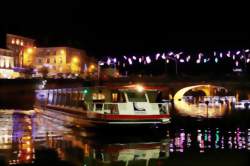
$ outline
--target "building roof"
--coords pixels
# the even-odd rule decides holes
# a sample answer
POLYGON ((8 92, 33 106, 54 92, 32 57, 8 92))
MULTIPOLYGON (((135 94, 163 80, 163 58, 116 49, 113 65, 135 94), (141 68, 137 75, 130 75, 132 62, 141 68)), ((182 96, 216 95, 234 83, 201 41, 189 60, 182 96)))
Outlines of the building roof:
POLYGON ((7 37, 22 38, 21 39, 32 41, 34 42, 37 40, 30 38, 18 35, 10 34, 6 34, 7 37))

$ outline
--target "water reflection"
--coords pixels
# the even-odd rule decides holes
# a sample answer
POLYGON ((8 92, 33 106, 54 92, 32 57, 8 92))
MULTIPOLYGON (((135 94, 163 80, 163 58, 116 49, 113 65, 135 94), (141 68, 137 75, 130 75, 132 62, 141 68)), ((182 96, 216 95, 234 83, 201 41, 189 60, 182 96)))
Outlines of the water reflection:
POLYGON ((213 150, 250 150, 250 129, 246 129, 242 130, 239 128, 232 130, 226 131, 222 129, 216 128, 214 129, 207 128, 203 129, 198 129, 195 131, 186 131, 183 129, 176 131, 170 140, 170 152, 185 152, 185 150, 189 151, 190 150, 194 151, 196 150, 200 152, 201 153, 207 152, 213 150))
POLYGON ((212 105, 213 104, 208 105, 201 103, 195 104, 189 103, 185 101, 177 101, 173 104, 175 104, 175 109, 182 115, 194 117, 222 117, 228 110, 228 105, 224 104, 220 104, 214 105, 216 104, 212 105))
POLYGON ((61 124, 54 120, 31 111, 26 113, 18 113, 18 111, 9 110, 5 112, 0 112, 0 151, 1 149, 0 155, 4 155, 8 160, 10 165, 21 163, 30 163, 36 161, 35 151, 46 148, 53 149, 56 151, 60 159, 70 161, 76 165, 96 165, 93 163, 110 163, 111 165, 114 163, 121 163, 142 162, 149 163, 151 160, 161 158, 168 157, 169 153, 168 147, 169 143, 167 138, 160 141, 149 141, 143 142, 143 140, 136 142, 129 143, 113 142, 111 137, 108 143, 104 143, 99 139, 95 140, 87 139, 85 131, 76 131, 65 127, 61 124))
POLYGON ((63 160, 67 160, 78 166, 87 165, 97 165, 101 164, 112 165, 116 164, 119 165, 156 165, 156 161, 171 158, 171 155, 177 153, 184 154, 190 151, 200 153, 206 153, 212 151, 241 151, 250 150, 250 129, 243 129, 239 128, 227 130, 219 128, 206 128, 188 129, 184 128, 178 129, 171 129, 165 132, 170 134, 160 140, 146 139, 151 141, 145 141, 145 138, 140 138, 136 140, 128 137, 127 141, 114 141, 112 136, 104 139, 103 137, 95 138, 87 138, 88 134, 82 130, 75 130, 64 127, 61 123, 30 111, 23 113, 18 113, 18 111, 9 110, 4 112, 0 111, 0 155, 4 155, 8 160, 10 165, 13 165, 17 163, 30 163, 37 159, 36 152, 37 150, 46 148, 53 149, 57 152, 59 158, 63 160))

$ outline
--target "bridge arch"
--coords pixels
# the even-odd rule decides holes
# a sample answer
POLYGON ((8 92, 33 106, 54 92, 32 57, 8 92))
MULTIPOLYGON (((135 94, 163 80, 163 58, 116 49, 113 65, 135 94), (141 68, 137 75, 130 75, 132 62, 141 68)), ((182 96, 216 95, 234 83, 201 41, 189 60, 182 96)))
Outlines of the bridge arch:
POLYGON ((227 94, 228 90, 225 88, 220 86, 212 85, 206 85, 202 84, 200 85, 189 86, 181 89, 174 95, 174 105, 175 109, 179 112, 181 112, 181 114, 195 117, 199 116, 204 117, 208 117, 213 116, 213 117, 217 116, 221 116, 221 114, 225 111, 226 107, 222 105, 216 105, 210 106, 206 105, 205 107, 202 103, 201 105, 196 103, 189 103, 182 99, 185 94, 186 93, 191 90, 198 91, 203 91, 206 96, 215 96, 218 90, 220 91, 220 90, 224 89, 227 94))
POLYGON ((214 94, 214 90, 217 89, 223 89, 227 92, 228 90, 225 88, 220 86, 212 85, 207 84, 207 85, 202 84, 200 85, 189 86, 181 89, 176 92, 173 99, 176 101, 181 100, 185 94, 186 93, 191 90, 199 90, 203 91, 206 95, 207 96, 215 95, 214 94))

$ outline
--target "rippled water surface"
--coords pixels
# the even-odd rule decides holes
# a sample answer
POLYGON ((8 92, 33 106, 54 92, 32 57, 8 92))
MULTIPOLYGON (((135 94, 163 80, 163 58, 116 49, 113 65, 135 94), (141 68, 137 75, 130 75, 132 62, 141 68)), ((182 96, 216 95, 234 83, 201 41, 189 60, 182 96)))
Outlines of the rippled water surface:
MULTIPOLYGON (((247 156, 249 154, 250 148, 250 129, 240 127, 226 128, 205 126, 189 128, 181 127, 175 127, 171 126, 160 132, 165 133, 163 137, 156 139, 149 134, 146 137, 139 134, 132 137, 128 131, 126 138, 122 138, 104 135, 96 137, 97 133, 86 131, 82 129, 71 128, 65 127, 63 122, 45 116, 34 112, 33 110, 28 111, 8 110, 0 110, 0 156, 2 156, 7 160, 9 164, 24 163, 31 163, 39 159, 43 149, 50 149, 57 153, 46 153, 42 154, 48 157, 54 156, 49 154, 57 154, 60 159, 68 161, 76 165, 122 165, 157 165, 170 162, 175 163, 180 162, 179 158, 183 156, 182 161, 194 163, 198 160, 205 163, 206 159, 202 160, 203 156, 212 157, 211 161, 215 161, 213 157, 221 154, 220 160, 225 163, 231 160, 241 165, 248 163, 247 156), (192 155, 192 161, 188 156, 192 155)), ((147 130, 139 132, 149 132, 147 130)))

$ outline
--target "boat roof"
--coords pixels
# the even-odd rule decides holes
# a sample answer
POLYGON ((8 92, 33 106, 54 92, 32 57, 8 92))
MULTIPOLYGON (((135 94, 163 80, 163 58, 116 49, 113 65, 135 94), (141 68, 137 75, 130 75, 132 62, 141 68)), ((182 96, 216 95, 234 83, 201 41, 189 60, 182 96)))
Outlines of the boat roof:
POLYGON ((152 86, 137 84, 133 84, 129 85, 121 85, 117 86, 116 84, 116 86, 110 85, 96 86, 80 87, 75 87, 69 88, 71 87, 63 88, 47 89, 42 89, 45 90, 49 90, 66 89, 78 90, 85 89, 98 89, 102 90, 101 89, 111 90, 128 91, 133 91, 138 89, 136 88, 142 88, 144 92, 145 91, 155 91, 167 89, 167 87, 163 86, 152 86))

